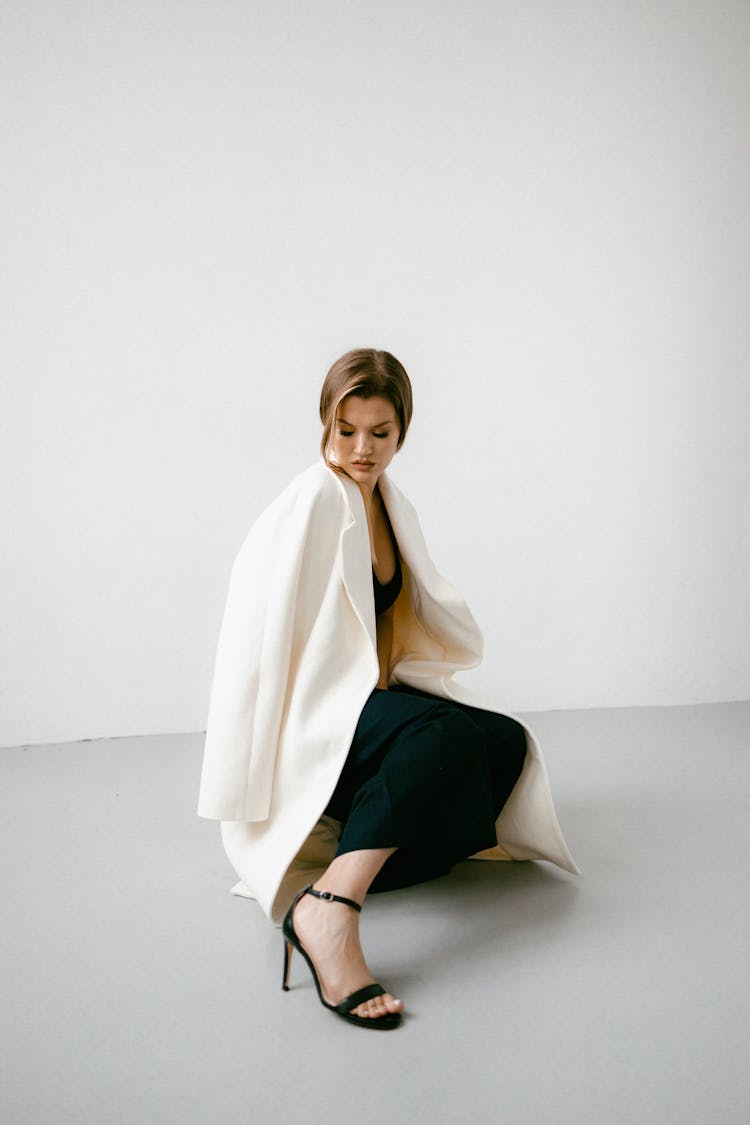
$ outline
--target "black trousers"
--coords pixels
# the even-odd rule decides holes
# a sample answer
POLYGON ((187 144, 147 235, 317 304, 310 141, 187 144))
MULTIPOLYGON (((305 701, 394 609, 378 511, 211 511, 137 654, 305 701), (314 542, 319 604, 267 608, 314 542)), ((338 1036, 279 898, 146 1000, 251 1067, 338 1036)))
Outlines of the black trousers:
POLYGON ((496 843, 495 822, 522 770, 527 749, 525 729, 513 718, 438 697, 404 684, 386 689, 374 689, 362 710, 345 765, 325 812, 344 823, 337 855, 361 849, 397 848, 376 877, 369 891, 378 892, 415 884, 446 874, 454 863, 496 843))

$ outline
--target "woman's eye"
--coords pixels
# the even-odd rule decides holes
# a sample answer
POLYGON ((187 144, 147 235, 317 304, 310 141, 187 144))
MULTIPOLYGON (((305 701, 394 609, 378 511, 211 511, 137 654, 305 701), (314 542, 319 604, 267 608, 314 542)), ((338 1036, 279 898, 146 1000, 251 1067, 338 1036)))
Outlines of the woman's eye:
MULTIPOLYGON (((343 437, 350 437, 353 435, 353 431, 346 431, 338 428, 338 434, 343 437)), ((385 433, 373 433, 373 436, 379 438, 386 438, 389 436, 387 432, 385 433)))

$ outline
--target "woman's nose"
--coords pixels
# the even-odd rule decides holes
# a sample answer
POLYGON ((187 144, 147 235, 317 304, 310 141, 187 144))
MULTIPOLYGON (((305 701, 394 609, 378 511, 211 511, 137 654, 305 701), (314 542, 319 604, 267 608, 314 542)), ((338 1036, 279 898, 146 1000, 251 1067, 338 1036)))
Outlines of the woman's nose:
POLYGON ((355 447, 355 452, 359 455, 369 454, 371 451, 371 444, 369 436, 361 436, 357 441, 355 447))

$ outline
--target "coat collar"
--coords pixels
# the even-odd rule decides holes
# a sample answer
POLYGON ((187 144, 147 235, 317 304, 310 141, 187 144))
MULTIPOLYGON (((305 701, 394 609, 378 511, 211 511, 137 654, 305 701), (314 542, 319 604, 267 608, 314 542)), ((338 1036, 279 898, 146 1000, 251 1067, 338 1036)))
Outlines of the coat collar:
MULTIPOLYGON (((402 555, 410 566, 410 546, 413 534, 414 518, 405 507, 403 495, 385 470, 379 478, 379 487, 384 504, 402 555)), ((350 477, 338 474, 324 463, 324 471, 337 482, 346 500, 352 523, 364 528, 369 547, 369 534, 364 502, 359 485, 350 477)))

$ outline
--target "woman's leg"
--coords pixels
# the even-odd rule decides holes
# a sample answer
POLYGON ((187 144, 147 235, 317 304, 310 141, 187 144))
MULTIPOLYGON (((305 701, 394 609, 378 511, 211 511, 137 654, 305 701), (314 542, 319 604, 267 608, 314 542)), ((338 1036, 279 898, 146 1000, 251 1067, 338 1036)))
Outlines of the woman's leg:
MULTIPOLYGON (((441 733, 448 736, 441 752, 447 754, 443 766, 450 777, 449 800, 454 803, 452 812, 445 810, 440 818, 438 793, 431 793, 430 840, 428 846, 420 846, 401 832, 397 854, 378 872, 370 888, 371 894, 413 884, 447 874, 455 863, 496 843, 495 823, 522 771, 527 750, 525 729, 511 717, 442 698, 406 685, 399 685, 388 692, 391 699, 400 696, 402 701, 434 706, 433 717, 440 716, 441 722, 431 725, 432 738, 438 739, 441 733), (445 840, 436 839, 432 829, 442 820, 450 826, 445 840), (471 815, 460 832, 460 810, 464 802, 471 815), (446 709, 453 717, 446 725, 446 709), (474 824, 474 836, 469 829, 469 823, 474 824), (475 790, 478 784, 483 791, 481 795, 475 790)), ((397 768, 403 773, 417 758, 418 742, 410 741, 407 757, 397 768)), ((431 788, 424 770, 420 770, 420 788, 426 793, 431 788)), ((360 798, 378 781, 377 777, 361 791, 360 798)))
MULTIPOLYGON (((363 903, 368 891, 407 885, 446 873, 457 860, 496 842, 494 822, 522 767, 526 747, 522 727, 512 720, 411 689, 404 691, 374 691, 362 713, 349 759, 326 813, 346 822, 339 852, 315 886, 363 903), (379 886, 381 870, 396 852, 396 859, 382 871, 388 878, 379 886), (424 827, 430 828, 431 840, 423 840, 424 827)), ((347 906, 306 895, 298 901, 294 914, 294 925, 317 970, 326 999, 334 1004, 374 980, 365 963, 359 940, 358 914, 347 906)), ((373 1017, 403 1010, 401 1001, 388 994, 358 1006, 356 1014, 373 1017)))
MULTIPOLYGON (((499 815, 522 772, 527 752, 526 734, 523 725, 512 717, 451 700, 450 705, 457 708, 477 725, 484 735, 488 767, 490 774, 495 819, 499 815)), ((421 690, 404 685, 399 685, 393 690, 434 701, 436 697, 421 690)))
MULTIPOLYGON (((311 895, 304 895, 294 909, 294 927, 317 970, 324 996, 329 1003, 336 1004, 357 990, 376 981, 366 966, 359 939, 359 914, 344 904, 319 899, 311 895)), ((372 881, 388 858, 396 851, 395 847, 354 851, 335 857, 324 874, 314 885, 314 889, 331 891, 362 904, 372 881)), ((354 1011, 358 1015, 371 1018, 402 1011, 402 1001, 387 993, 359 1005, 354 1011)))

